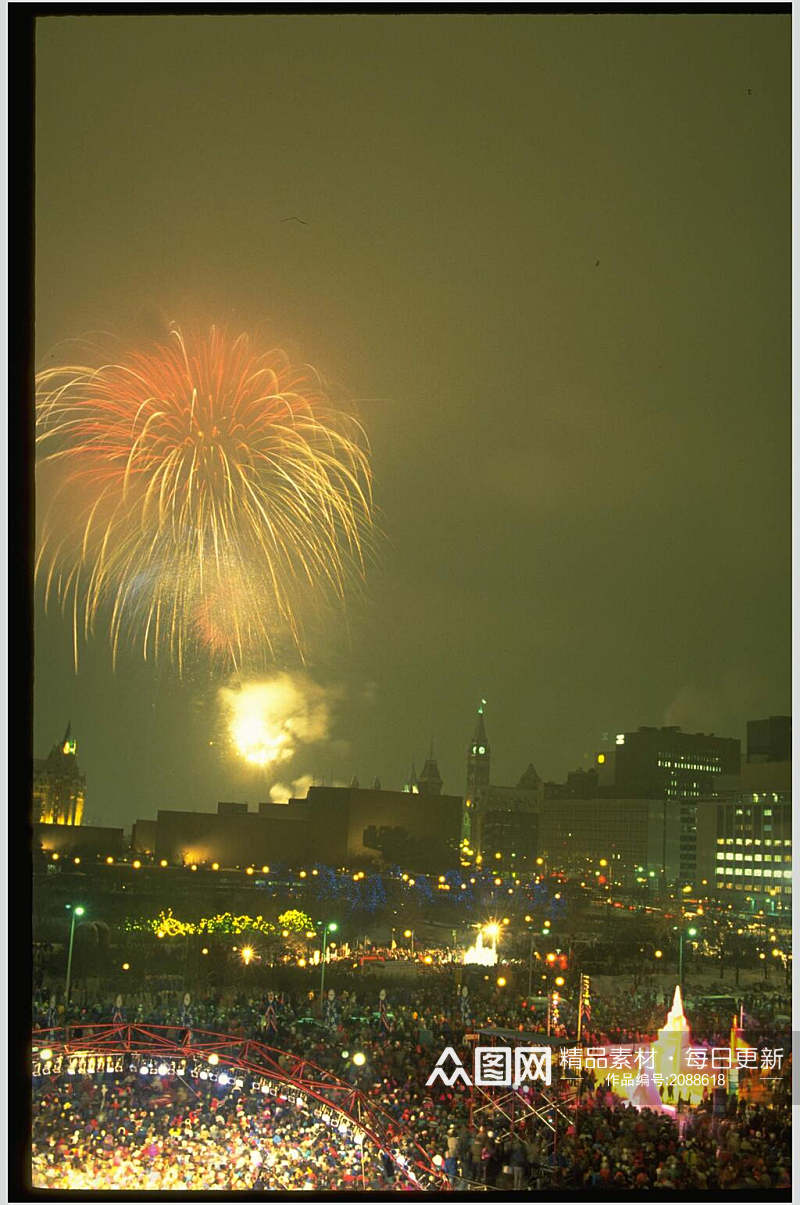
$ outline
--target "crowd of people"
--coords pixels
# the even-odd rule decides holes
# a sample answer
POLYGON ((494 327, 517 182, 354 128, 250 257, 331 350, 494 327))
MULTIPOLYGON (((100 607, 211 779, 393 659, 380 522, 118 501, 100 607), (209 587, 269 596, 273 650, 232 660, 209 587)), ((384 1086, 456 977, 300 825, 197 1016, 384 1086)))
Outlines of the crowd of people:
POLYGON ((721 1189, 754 1190, 790 1188, 791 1108, 766 1109, 741 1104, 726 1117, 716 1122, 707 1110, 697 1110, 680 1129, 673 1118, 646 1109, 610 1108, 594 1101, 580 1107, 556 1156, 551 1185, 557 1189, 679 1190, 690 1194, 721 1189))
POLYGON ((351 1188, 368 1190, 388 1181, 387 1172, 395 1173, 395 1163, 383 1161, 373 1146, 357 1142, 300 1106, 262 1098, 258 1093, 236 1093, 192 1087, 181 1081, 143 1080, 134 1073, 109 1086, 88 1080, 48 1086, 34 1100, 32 1156, 33 1185, 39 1188, 82 1190, 90 1189, 189 1190, 208 1189, 227 1190, 270 1189, 322 1191, 351 1188))
MULTIPOLYGON (((182 993, 146 989, 120 1003, 112 1000, 58 1014, 47 999, 39 998, 33 1024, 40 1029, 71 1023, 105 1027, 116 1017, 146 1025, 167 1025, 180 1042, 203 1030, 258 1039, 279 1051, 300 1055, 358 1088, 390 1120, 394 1155, 381 1154, 370 1141, 361 1146, 306 1106, 287 1107, 244 1088, 240 1091, 161 1077, 40 1078, 35 1089, 33 1171, 35 1184, 53 1187, 119 1187, 133 1174, 138 1188, 252 1186, 317 1190, 409 1185, 396 1156, 414 1167, 417 1142, 435 1162, 435 1172, 456 1188, 625 1188, 784 1187, 789 1173, 789 1107, 779 1102, 767 1109, 730 1098, 727 1117, 712 1116, 710 1108, 680 1117, 627 1108, 591 1076, 562 1081, 562 1114, 549 1113, 556 1130, 533 1119, 513 1125, 491 1102, 476 1114, 461 1084, 425 1086, 440 1052, 449 1044, 466 1055, 464 1032, 486 1025, 525 1030, 540 1027, 526 1003, 474 978, 466 1006, 449 971, 405 984, 392 984, 381 1003, 378 985, 353 978, 320 1017, 313 993, 273 993, 270 1001, 231 991, 184 1000, 182 993)), ((621 994, 598 1001, 582 1039, 591 1046, 650 1039, 654 1014, 661 1025, 670 1000, 651 993, 621 994)), ((761 1015, 752 1019, 763 1041, 784 1046, 788 1060, 789 1035, 777 1033, 766 1000, 761 1015)), ((720 1035, 703 1034, 702 1039, 728 1041, 721 1023, 720 1035)))

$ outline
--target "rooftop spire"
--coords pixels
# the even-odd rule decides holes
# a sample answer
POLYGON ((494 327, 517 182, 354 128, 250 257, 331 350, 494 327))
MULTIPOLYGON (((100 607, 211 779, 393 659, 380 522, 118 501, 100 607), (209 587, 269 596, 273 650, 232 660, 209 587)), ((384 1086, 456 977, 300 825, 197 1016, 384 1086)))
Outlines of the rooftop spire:
POLYGON ((430 754, 426 760, 422 772, 419 777, 418 785, 419 793, 429 795, 437 795, 441 794, 443 780, 440 775, 434 754, 433 741, 431 739, 430 754))
POLYGON ((486 704, 486 699, 481 698, 477 713, 477 717, 472 742, 472 752, 475 753, 479 747, 482 754, 488 749, 488 742, 486 733, 484 717, 486 704))

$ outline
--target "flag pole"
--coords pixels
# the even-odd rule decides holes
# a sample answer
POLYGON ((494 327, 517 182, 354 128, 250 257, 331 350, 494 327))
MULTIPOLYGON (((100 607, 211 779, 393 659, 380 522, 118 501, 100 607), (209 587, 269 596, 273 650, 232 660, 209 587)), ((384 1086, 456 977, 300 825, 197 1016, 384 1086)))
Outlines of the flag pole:
POLYGON ((579 994, 576 1041, 580 1042, 581 1037, 582 1025, 584 994, 584 978, 582 972, 579 975, 579 994))

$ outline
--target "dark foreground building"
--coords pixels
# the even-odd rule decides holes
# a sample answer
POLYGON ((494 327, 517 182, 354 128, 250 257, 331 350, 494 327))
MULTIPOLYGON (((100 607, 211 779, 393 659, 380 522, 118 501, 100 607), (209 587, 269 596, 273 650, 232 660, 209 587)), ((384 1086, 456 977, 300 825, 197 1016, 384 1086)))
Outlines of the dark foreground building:
POLYGON ((423 868, 457 865, 462 802, 460 797, 349 787, 310 787, 306 799, 290 799, 287 804, 261 803, 253 813, 243 804, 220 802, 216 813, 160 810, 156 821, 139 821, 134 828, 133 847, 152 851, 156 859, 189 864, 218 863, 221 867, 285 863, 318 862, 334 866, 365 862, 404 862, 423 868))

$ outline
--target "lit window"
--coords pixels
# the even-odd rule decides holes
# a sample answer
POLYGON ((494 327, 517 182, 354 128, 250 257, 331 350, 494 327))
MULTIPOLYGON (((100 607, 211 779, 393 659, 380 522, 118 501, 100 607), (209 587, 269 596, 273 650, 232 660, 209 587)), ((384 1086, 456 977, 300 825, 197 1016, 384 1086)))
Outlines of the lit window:
POLYGON ((771 878, 772 876, 772 870, 769 868, 765 868, 763 871, 763 877, 767 878, 771 878))
POLYGON ((737 876, 741 876, 743 872, 741 867, 736 867, 734 870, 734 874, 737 876))
POLYGON ((734 860, 734 856, 732 852, 727 852, 725 856, 725 860, 728 861, 732 861, 734 860))
POLYGON ((761 868, 756 867, 753 871, 753 876, 756 877, 760 877, 762 876, 762 872, 761 868))
POLYGON ((753 872, 751 868, 750 867, 746 867, 745 869, 744 867, 744 874, 747 878, 748 876, 752 877, 753 872))
POLYGON ((763 856, 759 853, 755 853, 757 854, 754 854, 754 861, 756 862, 760 862, 763 860, 763 856))
POLYGON ((735 855, 735 861, 739 862, 743 860, 743 854, 738 852, 735 855))

